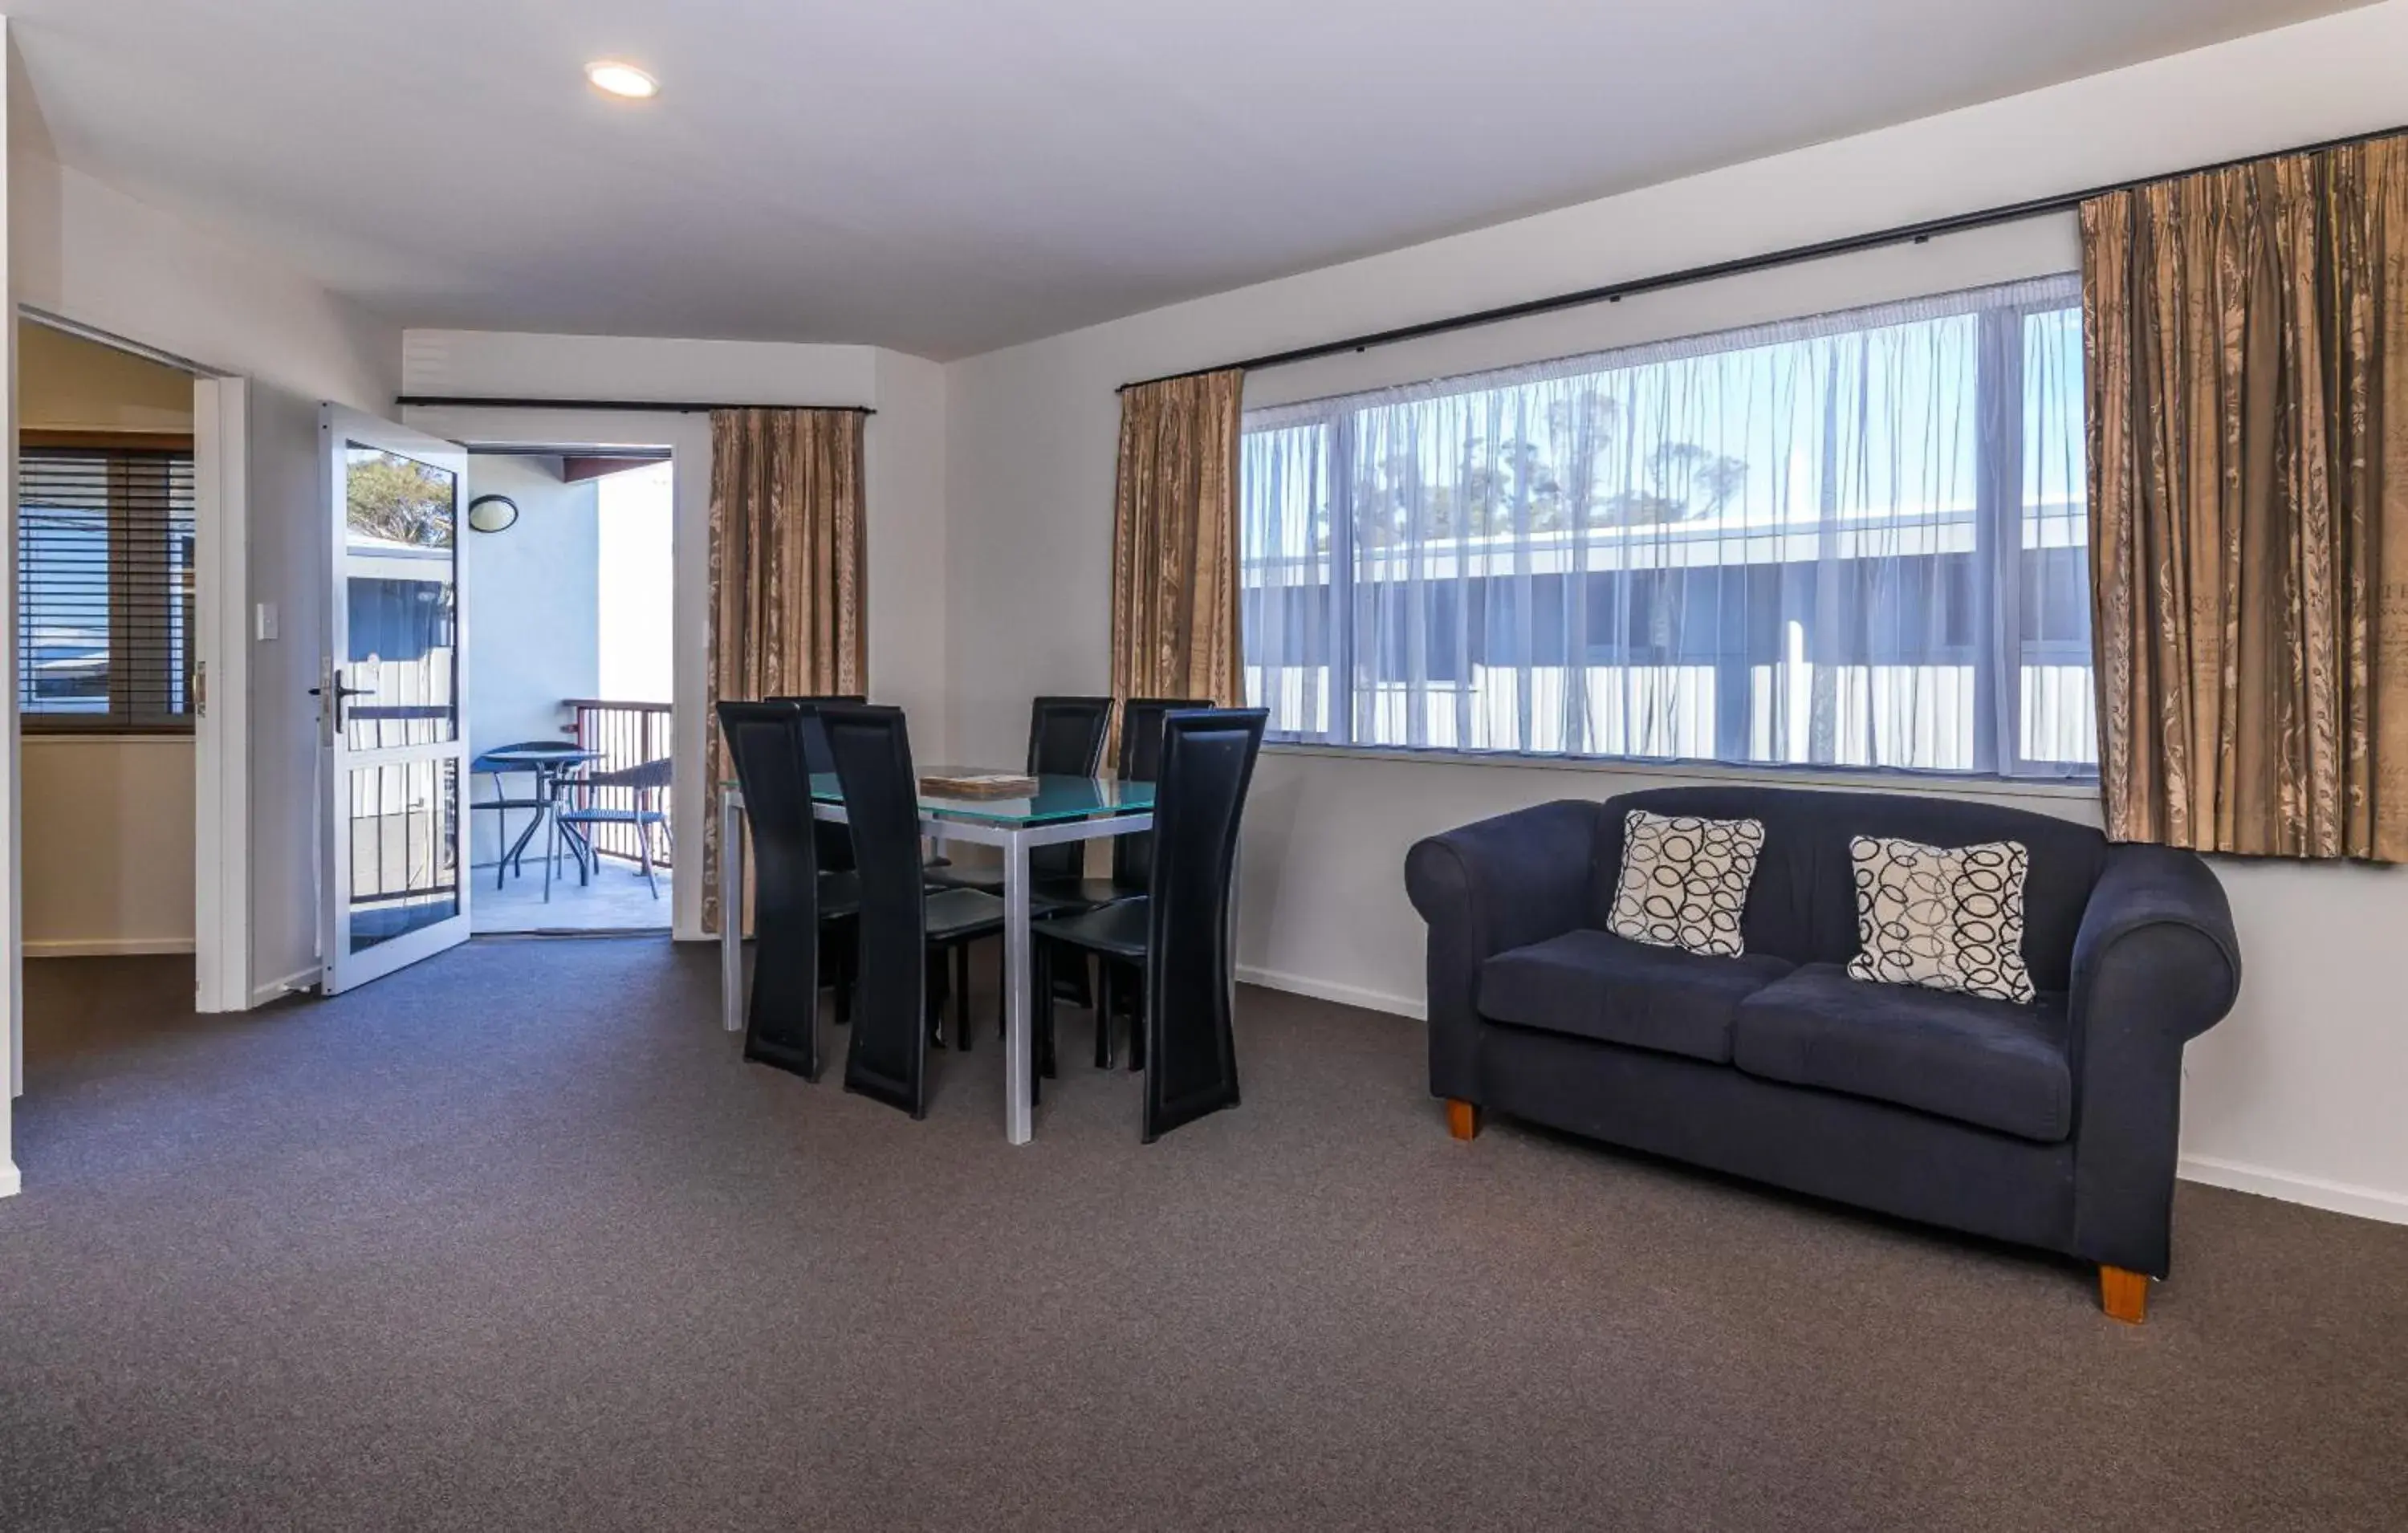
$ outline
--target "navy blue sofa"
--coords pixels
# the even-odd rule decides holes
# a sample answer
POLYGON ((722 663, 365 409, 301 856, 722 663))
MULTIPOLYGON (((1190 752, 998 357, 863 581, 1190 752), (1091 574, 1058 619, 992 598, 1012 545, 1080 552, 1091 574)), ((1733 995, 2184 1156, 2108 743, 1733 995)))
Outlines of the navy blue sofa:
POLYGON ((2201 858, 2160 846, 2112 845, 2095 829, 2037 814, 1956 799, 1734 786, 1673 789, 1541 805, 1421 840, 1405 865, 1410 896, 1426 923, 1430 1082, 1458 1139, 1475 1135, 1484 1109, 1834 1200, 2070 1255, 2100 1267, 2103 1307, 2122 1320, 2143 1318, 2148 1279, 2167 1274, 2184 1044, 2228 1013, 2241 976, 2238 947, 2224 891, 2201 858), (2029 849, 2024 953, 2040 996, 2029 1006, 1847 978, 1859 938, 1849 841, 1860 834, 1953 847, 2012 838, 2029 849), (1767 833, 1742 918, 1745 956, 1713 958, 1627 941, 1603 929, 1621 860, 1626 809, 1763 822, 1767 833))

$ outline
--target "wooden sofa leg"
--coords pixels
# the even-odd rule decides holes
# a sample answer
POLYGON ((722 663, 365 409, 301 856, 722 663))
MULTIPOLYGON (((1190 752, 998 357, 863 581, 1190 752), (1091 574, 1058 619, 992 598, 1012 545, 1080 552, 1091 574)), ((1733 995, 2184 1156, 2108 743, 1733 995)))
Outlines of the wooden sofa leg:
POLYGON ((1455 1139, 1468 1141, 1475 1138, 1480 1130, 1480 1108, 1475 1104, 1465 1100, 1449 1098, 1446 1102, 1446 1113, 1449 1132, 1455 1139))
POLYGON ((2099 1270, 2101 1304, 2106 1314, 2116 1321, 2135 1325, 2145 1323, 2149 1278, 2143 1274, 2110 1266, 2101 1266, 2099 1270))

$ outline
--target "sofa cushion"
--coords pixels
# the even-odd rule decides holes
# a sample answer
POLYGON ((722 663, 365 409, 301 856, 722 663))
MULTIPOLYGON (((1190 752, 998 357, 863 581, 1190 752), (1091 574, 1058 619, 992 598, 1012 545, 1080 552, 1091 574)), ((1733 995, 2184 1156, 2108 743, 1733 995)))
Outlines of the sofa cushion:
POLYGON ((1700 956, 1742 956, 1742 916, 1765 834, 1761 822, 1659 816, 1636 809, 1627 811, 1622 867, 1606 927, 1614 935, 1647 945, 1676 948, 1700 956))
POLYGON ((1711 957, 1633 942, 1605 931, 1584 928, 1492 957, 1482 967, 1478 999, 1481 1014, 1495 1021, 1727 1064, 1732 1057, 1731 1030, 1735 1010, 1743 998, 1790 971, 1790 964, 1774 956, 1711 957))
POLYGON ((1724 784, 1641 791, 1610 799, 1596 819, 1587 925, 1606 927, 1622 863, 1626 811, 1639 808, 1659 815, 1758 820, 1766 836, 1741 922, 1746 953, 1777 954, 1797 964, 1848 962, 1861 948, 1850 841, 1856 836, 1893 838, 1942 847, 2014 839, 2028 851, 2023 952, 2033 984, 2042 992, 2070 989, 2073 941, 2108 854, 2106 839, 2095 826, 1962 798, 1724 784))
POLYGON ((2064 996, 2044 992, 2029 1006, 1959 994, 1854 981, 1837 965, 1814 963, 1751 994, 1740 1004, 1733 1030, 1732 1058, 1741 1069, 1758 1078, 1874 1098, 2042 1142, 2062 1142, 2071 1132, 2072 1095, 2064 996))
POLYGON ((2007 841, 1944 849, 1898 838, 1857 837, 1851 843, 1857 895, 1861 949, 1846 968, 1850 978, 1859 981, 1921 986, 2023 1004, 2032 1004, 2036 996, 2022 952, 2028 851, 2020 842, 2007 841))

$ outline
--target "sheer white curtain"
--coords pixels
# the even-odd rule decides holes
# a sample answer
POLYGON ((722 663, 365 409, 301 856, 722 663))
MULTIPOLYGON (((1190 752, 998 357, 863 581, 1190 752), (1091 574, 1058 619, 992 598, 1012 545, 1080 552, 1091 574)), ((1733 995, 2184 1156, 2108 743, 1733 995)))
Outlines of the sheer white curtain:
POLYGON ((1250 413, 1241 450, 1247 691, 1285 738, 1350 744, 2048 776, 2091 776, 2096 750, 2090 679, 2078 279, 2070 275, 1250 413))

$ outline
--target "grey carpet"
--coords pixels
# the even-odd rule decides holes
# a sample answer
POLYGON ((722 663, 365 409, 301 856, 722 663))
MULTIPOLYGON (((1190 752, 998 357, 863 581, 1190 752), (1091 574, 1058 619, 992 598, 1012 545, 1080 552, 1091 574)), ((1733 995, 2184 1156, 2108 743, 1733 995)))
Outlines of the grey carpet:
POLYGON ((1420 1030, 1395 1019, 1253 990, 1242 1000, 1244 1106, 1141 1148, 1135 1080, 1092 1072, 1074 1012, 1032 1147, 1001 1142, 997 1047, 937 1058, 940 1096, 926 1123, 741 1061, 715 1023, 713 955, 628 941, 480 943, 336 1000, 208 1022, 187 1015, 188 965, 106 960, 29 965, 29 1082, 16 1137, 28 1191, 0 1207, 0 1528, 691 1528, 2401 1527, 2408 1508, 2408 1231, 2189 1185, 2179 1194, 2176 1270, 2141 1330, 2104 1321, 2080 1270, 1498 1124, 1470 1147, 1450 1142, 1423 1087, 1420 1030))

